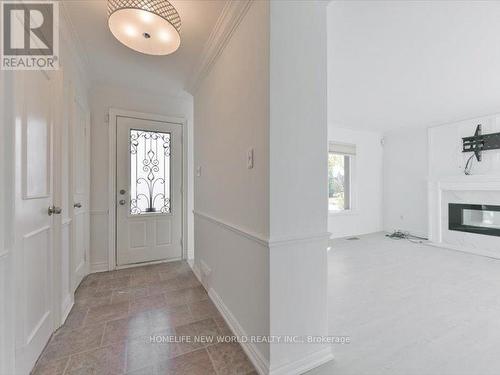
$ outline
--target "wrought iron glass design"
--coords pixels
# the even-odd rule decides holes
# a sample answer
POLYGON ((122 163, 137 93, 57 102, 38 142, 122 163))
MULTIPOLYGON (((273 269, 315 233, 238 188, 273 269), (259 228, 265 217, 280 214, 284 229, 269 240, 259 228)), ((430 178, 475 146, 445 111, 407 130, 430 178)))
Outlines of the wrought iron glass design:
POLYGON ((157 213, 170 213, 171 209, 170 194, 170 168, 171 146, 171 134, 161 132, 130 129, 130 214, 135 215, 157 213))

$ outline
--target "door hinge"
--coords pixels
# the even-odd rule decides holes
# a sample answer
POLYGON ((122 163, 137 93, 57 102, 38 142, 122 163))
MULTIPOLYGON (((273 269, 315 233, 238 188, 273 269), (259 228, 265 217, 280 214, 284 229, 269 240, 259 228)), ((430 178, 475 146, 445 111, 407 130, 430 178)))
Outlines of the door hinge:
POLYGON ((183 247, 183 239, 181 237, 180 243, 182 249, 183 247))
POLYGON ((105 117, 105 123, 109 123, 109 114, 106 114, 105 117))

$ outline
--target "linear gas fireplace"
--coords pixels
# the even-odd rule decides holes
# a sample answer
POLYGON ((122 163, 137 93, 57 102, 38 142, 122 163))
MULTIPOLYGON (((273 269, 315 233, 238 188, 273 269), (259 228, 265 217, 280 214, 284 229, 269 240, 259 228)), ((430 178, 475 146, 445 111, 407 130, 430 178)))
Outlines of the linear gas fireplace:
POLYGON ((449 203, 449 230, 467 232, 493 236, 500 236, 500 206, 496 205, 463 204, 449 203))

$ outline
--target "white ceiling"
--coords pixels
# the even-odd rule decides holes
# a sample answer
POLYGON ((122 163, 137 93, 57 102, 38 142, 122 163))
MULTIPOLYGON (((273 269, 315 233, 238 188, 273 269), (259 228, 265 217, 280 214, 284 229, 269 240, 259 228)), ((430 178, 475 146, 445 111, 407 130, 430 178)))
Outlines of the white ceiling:
POLYGON ((328 99, 329 123, 339 126, 385 131, 397 127, 428 126, 500 112, 500 1, 402 1, 335 1, 330 4, 328 10, 328 99))
POLYGON ((124 46, 114 38, 107 26, 107 0, 65 0, 64 5, 71 22, 81 43, 87 57, 91 79, 95 83, 142 90, 155 93, 174 95, 184 95, 184 89, 194 66, 198 62, 204 46, 227 0, 169 0, 179 13, 182 22, 181 31, 181 46, 175 53, 165 56, 149 56, 134 51, 124 46))

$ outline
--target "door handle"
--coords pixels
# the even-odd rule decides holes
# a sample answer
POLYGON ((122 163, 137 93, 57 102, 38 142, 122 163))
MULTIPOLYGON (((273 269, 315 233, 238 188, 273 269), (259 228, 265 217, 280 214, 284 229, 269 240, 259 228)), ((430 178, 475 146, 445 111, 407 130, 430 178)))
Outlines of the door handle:
POLYGON ((54 214, 58 215, 62 213, 62 209, 59 207, 57 207, 53 205, 48 207, 48 215, 51 216, 54 214))
POLYGON ((76 203, 74 204, 74 208, 81 208, 82 206, 82 204, 78 202, 79 203, 76 203))

